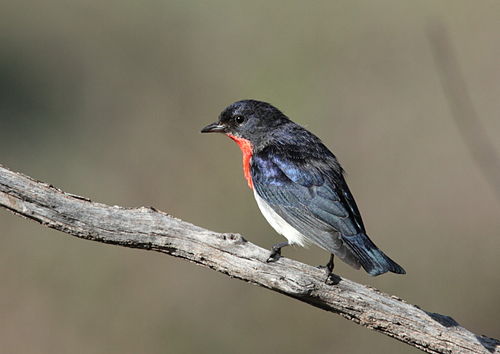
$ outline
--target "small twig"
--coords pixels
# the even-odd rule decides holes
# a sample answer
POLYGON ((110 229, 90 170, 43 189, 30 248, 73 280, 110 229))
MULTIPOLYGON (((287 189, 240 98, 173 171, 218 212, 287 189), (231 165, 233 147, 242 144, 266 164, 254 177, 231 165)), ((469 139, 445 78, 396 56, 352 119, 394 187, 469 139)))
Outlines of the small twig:
POLYGON ((84 198, 66 193, 51 186, 0 166, 0 205, 19 215, 36 221, 46 226, 83 239, 134 248, 151 250, 175 256, 274 291, 327 311, 333 312, 356 323, 384 334, 429 353, 500 353, 500 342, 495 339, 477 335, 462 327, 450 317, 425 311, 398 298, 343 278, 335 286, 325 284, 323 271, 296 261, 284 258, 272 264, 266 262, 270 252, 247 241, 238 234, 216 233, 180 220, 152 208, 126 208, 95 203, 84 198))
POLYGON ((479 119, 462 74, 457 60, 457 56, 446 28, 441 23, 435 23, 428 26, 427 35, 436 64, 438 74, 452 114, 455 123, 466 146, 475 162, 500 202, 500 159, 496 150, 479 119))

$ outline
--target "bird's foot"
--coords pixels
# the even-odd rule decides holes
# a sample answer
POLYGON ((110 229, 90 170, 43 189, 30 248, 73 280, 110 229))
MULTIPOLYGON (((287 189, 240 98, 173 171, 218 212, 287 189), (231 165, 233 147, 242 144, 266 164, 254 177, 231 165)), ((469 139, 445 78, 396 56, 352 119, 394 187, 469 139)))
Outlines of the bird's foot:
POLYGON ((325 269, 327 276, 325 280, 325 284, 330 285, 335 285, 339 283, 340 282, 340 278, 334 274, 333 275, 334 265, 334 256, 332 253, 328 262, 325 266, 318 266, 319 269, 325 269))
POLYGON ((269 257, 266 261, 268 263, 270 263, 275 262, 281 258, 281 248, 282 248, 289 245, 289 243, 287 242, 284 242, 273 245, 272 248, 271 253, 269 257))
POLYGON ((327 285, 336 285, 340 283, 341 278, 335 274, 332 273, 328 275, 324 282, 327 285))

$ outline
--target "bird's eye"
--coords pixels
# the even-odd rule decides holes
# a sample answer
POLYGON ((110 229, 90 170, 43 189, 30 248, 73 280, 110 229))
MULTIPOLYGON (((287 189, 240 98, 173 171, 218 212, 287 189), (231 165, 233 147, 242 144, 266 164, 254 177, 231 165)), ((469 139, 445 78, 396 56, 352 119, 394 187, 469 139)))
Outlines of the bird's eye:
POLYGON ((243 116, 239 115, 238 115, 234 117, 236 123, 238 124, 242 124, 245 120, 245 118, 243 116))

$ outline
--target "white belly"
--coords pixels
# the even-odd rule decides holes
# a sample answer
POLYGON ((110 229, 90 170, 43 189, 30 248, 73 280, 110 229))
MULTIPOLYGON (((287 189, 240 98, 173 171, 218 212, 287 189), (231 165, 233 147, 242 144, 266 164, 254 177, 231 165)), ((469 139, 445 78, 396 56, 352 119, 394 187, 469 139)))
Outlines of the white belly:
POLYGON ((278 233, 286 238, 290 244, 297 244, 304 247, 307 243, 307 239, 298 231, 294 228, 273 210, 265 200, 260 197, 254 189, 254 196, 256 200, 260 210, 265 218, 268 222, 278 233))

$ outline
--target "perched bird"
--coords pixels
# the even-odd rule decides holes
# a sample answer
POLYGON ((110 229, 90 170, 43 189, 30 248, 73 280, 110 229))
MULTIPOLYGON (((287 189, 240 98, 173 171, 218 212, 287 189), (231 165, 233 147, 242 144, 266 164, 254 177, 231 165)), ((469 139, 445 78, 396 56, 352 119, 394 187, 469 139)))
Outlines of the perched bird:
POLYGON ((243 154, 243 167, 244 175, 262 213, 271 226, 288 240, 273 246, 268 262, 272 262, 280 259, 282 247, 292 244, 304 246, 310 242, 331 253, 327 266, 328 278, 332 274, 334 266, 333 259, 334 255, 356 269, 363 267, 369 274, 374 276, 389 272, 405 274, 405 270, 382 252, 368 237, 358 208, 343 176, 343 170, 333 153, 315 135, 292 121, 284 114, 269 103, 253 100, 243 100, 231 104, 220 114, 218 122, 212 123, 202 129, 202 133, 224 133, 238 144, 243 154))

